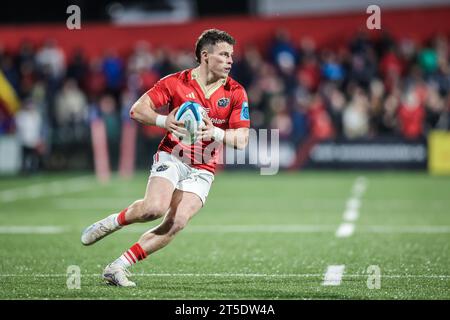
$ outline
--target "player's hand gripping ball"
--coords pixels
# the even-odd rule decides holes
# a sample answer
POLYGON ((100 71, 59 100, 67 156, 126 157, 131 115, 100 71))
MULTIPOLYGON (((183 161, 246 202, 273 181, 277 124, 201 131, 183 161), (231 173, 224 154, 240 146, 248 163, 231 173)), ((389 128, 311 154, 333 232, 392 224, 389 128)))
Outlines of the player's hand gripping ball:
POLYGON ((191 145, 196 143, 198 139, 198 131, 205 125, 203 119, 208 116, 205 110, 200 104, 191 101, 187 101, 182 104, 179 108, 175 115, 175 120, 184 123, 184 126, 188 133, 189 134, 183 135, 179 135, 175 133, 173 134, 181 141, 179 142, 185 145, 191 145))

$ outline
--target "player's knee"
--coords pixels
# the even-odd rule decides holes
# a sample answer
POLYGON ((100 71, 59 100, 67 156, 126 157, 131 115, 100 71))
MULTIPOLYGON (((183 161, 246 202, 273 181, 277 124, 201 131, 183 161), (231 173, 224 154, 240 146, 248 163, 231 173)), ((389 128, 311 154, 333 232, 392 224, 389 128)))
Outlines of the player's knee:
POLYGON ((170 232, 169 230, 170 235, 173 235, 185 228, 189 220, 188 217, 184 216, 177 216, 177 217, 169 219, 168 223, 170 226, 170 232))
POLYGON ((153 220, 161 217, 167 212, 168 208, 168 206, 163 203, 154 202, 149 204, 144 205, 144 209, 143 211, 142 218, 145 220, 153 220))

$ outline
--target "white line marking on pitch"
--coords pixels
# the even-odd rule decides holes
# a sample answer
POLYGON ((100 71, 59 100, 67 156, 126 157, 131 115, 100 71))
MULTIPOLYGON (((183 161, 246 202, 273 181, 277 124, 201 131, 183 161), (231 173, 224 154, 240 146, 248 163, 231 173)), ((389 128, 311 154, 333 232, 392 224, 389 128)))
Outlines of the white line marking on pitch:
POLYGON ((24 187, 0 191, 0 202, 12 202, 21 199, 32 199, 42 197, 59 195, 74 192, 83 191, 94 187, 97 185, 91 176, 84 176, 62 180, 36 184, 24 187))
POLYGON ((352 190, 352 196, 347 200, 346 204, 346 208, 344 212, 343 217, 344 222, 339 226, 335 234, 338 238, 350 237, 354 232, 355 227, 354 223, 359 217, 359 211, 361 204, 360 198, 366 190, 367 186, 367 179, 361 176, 356 179, 353 185, 352 190))
POLYGON ((337 286, 341 284, 343 274, 345 269, 345 265, 329 265, 326 272, 324 278, 322 285, 327 286, 337 286))
POLYGON ((349 237, 354 233, 354 231, 355 227, 353 223, 342 223, 339 227, 336 232, 336 237, 342 238, 349 237))
POLYGON ((358 210, 352 209, 347 209, 344 213, 344 221, 352 222, 356 221, 359 216, 359 214, 358 210))
POLYGON ((357 197, 361 197, 362 195, 365 191, 367 187, 367 180, 365 177, 361 176, 356 179, 356 180, 352 190, 353 194, 357 197))
POLYGON ((365 226, 364 231, 371 233, 426 233, 424 234, 431 233, 429 234, 438 233, 450 233, 450 226, 422 226, 417 226, 365 226))
POLYGON ((65 228, 64 227, 52 226, 0 226, 0 234, 59 234, 64 232, 65 228))
MULTIPOLYGON (((251 273, 207 273, 203 274, 191 273, 133 273, 133 276, 142 277, 258 277, 281 278, 310 278, 323 277, 323 274, 273 274, 251 273)), ((450 275, 407 275, 392 274, 390 275, 382 275, 383 278, 427 278, 450 279, 450 275)), ((0 274, 0 277, 40 277, 44 278, 59 277, 67 277, 67 274, 40 274, 28 273, 26 274, 0 274)), ((368 274, 346 274, 346 278, 367 278, 368 274)), ((100 277, 102 274, 83 274, 82 272, 81 277, 100 277)))
POLYGON ((359 198, 350 198, 347 202, 347 209, 354 210, 359 210, 361 203, 359 198))

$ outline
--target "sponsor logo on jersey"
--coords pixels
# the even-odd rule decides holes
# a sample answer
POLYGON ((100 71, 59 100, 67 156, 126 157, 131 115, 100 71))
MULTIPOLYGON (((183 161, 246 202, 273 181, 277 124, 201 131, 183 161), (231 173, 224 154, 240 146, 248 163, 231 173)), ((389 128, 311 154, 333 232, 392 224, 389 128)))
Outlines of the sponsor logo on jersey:
POLYGON ((218 107, 222 107, 223 108, 228 106, 230 101, 230 99, 228 98, 222 98, 217 101, 218 107))
POLYGON ((223 124, 227 122, 229 120, 227 119, 211 118, 209 119, 211 120, 213 124, 223 124))
POLYGON ((248 102, 244 102, 242 105, 241 113, 240 116, 240 120, 250 120, 249 113, 248 102))
POLYGON ((170 167, 168 165, 164 164, 160 165, 156 170, 157 172, 161 172, 166 170, 170 167))

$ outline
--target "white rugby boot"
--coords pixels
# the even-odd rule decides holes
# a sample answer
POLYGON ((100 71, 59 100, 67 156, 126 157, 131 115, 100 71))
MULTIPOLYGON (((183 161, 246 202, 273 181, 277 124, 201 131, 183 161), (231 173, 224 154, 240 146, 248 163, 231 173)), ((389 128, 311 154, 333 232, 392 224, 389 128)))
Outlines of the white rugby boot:
POLYGON ((96 222, 90 226, 85 229, 82 233, 81 237, 81 241, 83 245, 90 245, 98 241, 104 237, 122 228, 116 221, 118 214, 113 214, 101 220, 96 222))
POLYGON ((131 281, 126 277, 131 276, 131 273, 127 269, 120 265, 111 263, 112 264, 107 265, 104 270, 103 273, 103 278, 108 284, 123 287, 134 287, 137 285, 133 282, 131 281))

